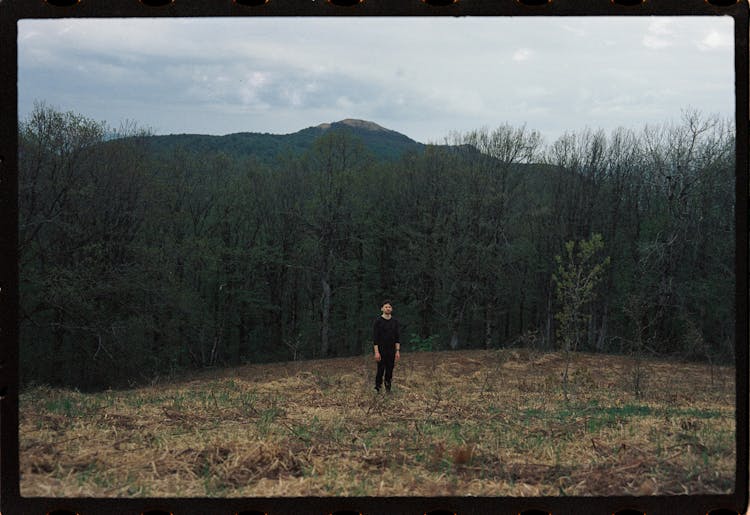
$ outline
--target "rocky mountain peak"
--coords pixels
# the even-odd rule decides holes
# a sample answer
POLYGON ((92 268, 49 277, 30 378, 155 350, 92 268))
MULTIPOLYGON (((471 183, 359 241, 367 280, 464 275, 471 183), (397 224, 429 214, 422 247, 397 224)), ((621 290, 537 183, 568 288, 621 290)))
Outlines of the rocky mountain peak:
POLYGON ((346 125, 355 128, 368 130, 378 132, 387 132, 388 130, 373 122, 364 120, 348 118, 337 122, 320 124, 317 127, 324 130, 328 130, 335 125, 346 125))

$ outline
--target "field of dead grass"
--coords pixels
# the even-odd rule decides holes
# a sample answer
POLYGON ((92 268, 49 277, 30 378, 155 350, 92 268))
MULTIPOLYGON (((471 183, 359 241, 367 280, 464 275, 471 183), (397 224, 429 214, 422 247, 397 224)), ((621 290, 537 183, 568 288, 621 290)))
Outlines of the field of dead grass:
POLYGON ((167 496, 458 496, 657 495, 727 493, 733 491, 735 467, 734 369, 661 361, 643 362, 640 394, 633 386, 635 363, 627 357, 579 354, 572 359, 569 400, 565 402, 562 387, 563 355, 519 350, 405 353, 395 370, 393 394, 376 394, 373 388, 375 363, 370 356, 313 361, 255 365, 198 374, 188 380, 133 390, 88 394, 37 386, 20 395, 20 467, 22 496, 108 497, 167 496))

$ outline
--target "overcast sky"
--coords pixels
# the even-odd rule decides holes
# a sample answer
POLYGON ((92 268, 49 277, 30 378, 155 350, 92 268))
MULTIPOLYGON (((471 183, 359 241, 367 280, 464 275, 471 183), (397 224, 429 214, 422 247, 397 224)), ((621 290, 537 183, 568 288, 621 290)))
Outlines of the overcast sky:
POLYGON ((734 118, 733 20, 729 17, 465 18, 324 18, 90 19, 27 20, 19 21, 19 115, 25 119, 36 100, 116 126, 129 119, 160 134, 178 133, 225 134, 240 132, 290 133, 311 126, 352 117, 369 120, 423 142, 439 142, 451 132, 508 124, 540 130, 549 142, 569 129, 633 127, 679 119, 681 109, 690 108, 734 118))

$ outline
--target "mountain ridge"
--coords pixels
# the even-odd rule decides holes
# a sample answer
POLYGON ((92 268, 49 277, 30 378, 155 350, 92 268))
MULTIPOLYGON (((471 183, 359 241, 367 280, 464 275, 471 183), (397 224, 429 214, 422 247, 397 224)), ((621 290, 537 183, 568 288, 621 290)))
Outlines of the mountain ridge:
POLYGON ((277 134, 254 132, 239 132, 222 135, 188 134, 173 134, 149 136, 148 140, 154 151, 167 151, 184 148, 203 153, 224 152, 231 155, 250 156, 264 162, 272 162, 285 154, 300 155, 309 149, 319 137, 332 130, 345 131, 360 139, 364 145, 377 159, 388 160, 398 160, 406 151, 420 151, 426 146, 401 133, 384 127, 372 121, 350 118, 346 118, 335 122, 323 123, 286 134, 277 134))
POLYGON ((360 119, 347 118, 337 122, 323 123, 315 126, 324 130, 328 130, 336 126, 350 126, 350 127, 380 132, 397 132, 383 127, 374 122, 360 119))

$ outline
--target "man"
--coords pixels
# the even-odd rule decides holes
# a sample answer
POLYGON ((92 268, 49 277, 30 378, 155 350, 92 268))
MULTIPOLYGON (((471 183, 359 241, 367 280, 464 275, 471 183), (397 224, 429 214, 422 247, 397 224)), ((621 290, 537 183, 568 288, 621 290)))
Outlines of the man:
POLYGON ((374 353, 377 364, 377 372, 375 382, 375 388, 379 393, 384 380, 386 392, 391 392, 391 387, 392 375, 395 362, 400 359, 400 333, 398 320, 392 316, 393 307, 390 301, 386 300, 381 305, 381 315, 375 320, 373 330, 374 353))

